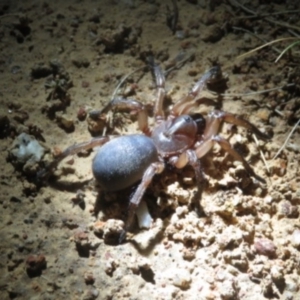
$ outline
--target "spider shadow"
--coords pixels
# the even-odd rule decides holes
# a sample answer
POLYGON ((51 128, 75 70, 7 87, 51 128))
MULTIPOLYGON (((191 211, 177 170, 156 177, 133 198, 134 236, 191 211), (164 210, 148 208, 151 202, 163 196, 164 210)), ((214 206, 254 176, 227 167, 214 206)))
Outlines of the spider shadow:
MULTIPOLYGON (((86 208, 86 204, 84 199, 85 195, 84 191, 88 185, 90 185, 93 180, 94 179, 87 179, 83 181, 73 181, 59 180, 58 177, 51 175, 47 180, 47 186, 48 186, 54 190, 58 191, 71 193, 75 195, 72 198, 73 206, 77 205, 80 209, 84 211, 86 208)), ((35 182, 39 188, 42 187, 45 182, 35 181, 35 182)))
POLYGON ((63 181, 51 178, 50 180, 49 178, 48 184, 50 187, 56 190, 69 192, 72 193, 76 192, 79 190, 83 189, 88 185, 91 183, 92 179, 88 179, 83 181, 69 182, 71 181, 63 181))

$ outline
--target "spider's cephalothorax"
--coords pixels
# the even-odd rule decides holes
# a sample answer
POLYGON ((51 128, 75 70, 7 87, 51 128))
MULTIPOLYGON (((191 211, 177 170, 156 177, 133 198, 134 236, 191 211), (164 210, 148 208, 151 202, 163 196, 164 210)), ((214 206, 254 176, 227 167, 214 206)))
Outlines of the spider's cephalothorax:
POLYGON ((205 102, 206 98, 197 98, 204 86, 221 77, 220 67, 214 67, 205 73, 185 97, 175 103, 168 116, 164 116, 163 103, 165 96, 165 81, 163 73, 159 66, 152 62, 151 66, 155 78, 157 89, 157 97, 154 107, 154 115, 155 125, 153 129, 149 128, 147 112, 143 104, 135 100, 120 98, 113 99, 105 109, 121 110, 126 109, 137 113, 138 126, 142 133, 114 138, 110 140, 109 137, 101 137, 69 147, 55 160, 48 166, 48 172, 56 168, 59 162, 67 156, 88 149, 101 145, 94 158, 92 167, 94 176, 101 188, 107 191, 116 191, 124 189, 140 181, 138 186, 129 203, 129 209, 124 231, 120 239, 124 238, 146 189, 151 182, 155 174, 161 173, 167 164, 180 169, 190 164, 195 172, 196 182, 200 191, 204 178, 199 160, 217 143, 237 160, 241 161, 248 174, 262 182, 266 182, 255 173, 243 157, 233 149, 228 141, 219 135, 220 126, 223 121, 249 129, 260 138, 265 140, 269 138, 249 122, 238 116, 219 110, 215 110, 205 117, 197 113, 193 113, 194 108, 205 102))

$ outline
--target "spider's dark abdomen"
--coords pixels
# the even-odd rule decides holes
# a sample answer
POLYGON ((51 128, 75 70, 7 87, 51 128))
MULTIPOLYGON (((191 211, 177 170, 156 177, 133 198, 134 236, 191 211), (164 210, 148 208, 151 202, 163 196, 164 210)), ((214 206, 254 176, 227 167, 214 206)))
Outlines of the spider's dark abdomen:
POLYGON ((107 143, 99 149, 93 161, 92 167, 94 176, 97 181, 102 188, 108 191, 114 191, 121 190, 130 186, 139 181, 150 164, 158 161, 158 154, 155 146, 151 138, 143 135, 129 135, 116 138, 107 143))

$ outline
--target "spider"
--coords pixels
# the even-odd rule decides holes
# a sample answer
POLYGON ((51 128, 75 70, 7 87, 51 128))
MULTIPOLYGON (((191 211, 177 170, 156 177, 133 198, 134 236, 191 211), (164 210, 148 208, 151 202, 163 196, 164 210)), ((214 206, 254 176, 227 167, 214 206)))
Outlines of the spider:
POLYGON ((150 64, 156 82, 157 96, 153 111, 155 125, 153 129, 149 129, 147 111, 143 104, 133 99, 115 98, 100 112, 105 113, 111 109, 117 111, 128 110, 137 114, 138 127, 142 133, 122 136, 111 139, 107 136, 97 137, 85 142, 73 145, 62 152, 58 158, 51 162, 44 173, 48 174, 57 167, 61 160, 69 155, 73 155, 83 150, 91 149, 96 146, 101 146, 93 159, 92 170, 95 178, 102 190, 109 191, 117 191, 122 190, 140 182, 130 200, 127 217, 124 229, 119 239, 122 243, 133 221, 138 206, 147 188, 156 174, 160 174, 168 164, 180 170, 189 164, 194 169, 198 191, 201 192, 204 175, 202 171, 200 159, 210 151, 216 142, 235 159, 240 161, 249 175, 264 183, 264 179, 257 175, 243 157, 235 150, 231 146, 229 142, 218 134, 222 123, 225 122, 244 127, 254 133, 264 141, 270 138, 248 121, 236 115, 220 110, 214 110, 205 117, 198 113, 192 113, 194 108, 205 102, 206 98, 197 99, 197 95, 201 92, 206 85, 222 78, 221 69, 216 66, 207 71, 195 84, 186 96, 173 105, 167 117, 162 109, 165 96, 165 78, 161 68, 153 59, 150 64))

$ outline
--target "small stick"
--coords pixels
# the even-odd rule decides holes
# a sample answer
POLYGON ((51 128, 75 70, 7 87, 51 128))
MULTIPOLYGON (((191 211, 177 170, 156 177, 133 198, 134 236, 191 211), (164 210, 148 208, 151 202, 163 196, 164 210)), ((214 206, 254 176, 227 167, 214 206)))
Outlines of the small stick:
POLYGON ((166 78, 169 74, 169 73, 175 69, 179 69, 181 67, 189 60, 193 57, 195 53, 191 52, 193 53, 190 53, 189 55, 178 62, 173 66, 168 69, 164 71, 164 75, 166 78))
MULTIPOLYGON (((292 25, 291 25, 287 23, 276 21, 270 18, 265 18, 265 20, 269 22, 279 26, 288 28, 289 29, 293 29, 299 31, 300 31, 300 27, 292 25)), ((230 0, 231 4, 234 6, 239 7, 244 10, 244 11, 253 15, 257 17, 259 17, 259 15, 254 11, 250 9, 238 2, 234 0, 230 0)))
POLYGON ((2 19, 6 17, 16 16, 20 16, 22 14, 20 13, 10 13, 12 14, 7 14, 0 16, 0 19, 2 19))
MULTIPOLYGON (((282 117, 285 117, 285 115, 280 111, 278 109, 274 109, 274 113, 275 112, 282 117)), ((271 107, 267 105, 268 109, 269 108, 271 107)))
POLYGON ((300 35, 294 31, 290 29, 288 29, 288 32, 298 38, 300 37, 300 35))
POLYGON ((176 0, 171 0, 173 8, 173 12, 171 13, 169 8, 167 4, 167 24, 170 28, 171 29, 173 34, 175 34, 177 27, 177 25, 179 17, 179 13, 177 4, 176 0))
POLYGON ((100 115, 104 113, 106 113, 110 110, 112 101, 113 101, 120 88, 129 77, 136 72, 137 72, 146 67, 144 66, 139 68, 138 68, 124 76, 120 81, 112 94, 112 95, 109 101, 102 109, 98 110, 93 110, 89 113, 92 118, 95 119, 99 118, 100 115))
POLYGON ((275 61, 276 64, 286 52, 291 51, 292 48, 300 43, 300 42, 299 38, 297 41, 292 43, 285 48, 277 58, 275 61))
POLYGON ((253 134, 253 137, 258 149, 259 149, 260 155, 265 166, 267 170, 268 174, 270 174, 270 171, 268 165, 266 161, 263 153, 261 149, 260 148, 259 143, 255 134, 253 134))
POLYGON ((259 94, 261 94, 277 90, 282 89, 285 87, 288 87, 296 85, 293 83, 289 83, 291 84, 284 85, 280 87, 277 87, 269 89, 258 91, 246 93, 236 94, 232 93, 234 94, 229 93, 231 94, 226 93, 220 95, 224 97, 228 97, 245 96, 251 96, 259 94))
POLYGON ((275 155, 273 159, 274 161, 284 149, 286 146, 290 138, 296 129, 297 127, 300 123, 300 118, 295 125, 287 137, 284 143, 275 155))
MULTIPOLYGON (((266 43, 250 51, 239 56, 238 57, 238 58, 242 58, 243 57, 259 50, 267 46, 269 46, 275 43, 282 41, 290 40, 294 40, 298 38, 292 37, 284 37, 286 38, 281 38, 274 40, 270 42, 266 42, 266 43)), ((254 36, 263 41, 265 41, 264 40, 256 35, 250 31, 246 30, 242 28, 236 27, 232 27, 235 29, 244 31, 254 36)), ((277 48, 273 46, 272 49, 273 49, 280 54, 282 51, 277 48)))
POLYGON ((300 27, 288 24, 288 23, 276 21, 269 18, 266 18, 266 19, 269 23, 273 23, 274 24, 282 27, 286 27, 288 29, 292 29, 298 31, 300 31, 300 27))
POLYGON ((271 13, 258 14, 249 16, 242 16, 236 17, 233 19, 249 19, 261 17, 266 17, 276 15, 288 14, 299 13, 300 11, 300 10, 285 10, 287 11, 282 11, 271 13))
POLYGON ((136 72, 137 72, 145 68, 145 66, 144 66, 142 67, 141 67, 131 72, 122 78, 115 89, 112 95, 110 102, 114 99, 117 93, 120 88, 129 77, 136 72))

